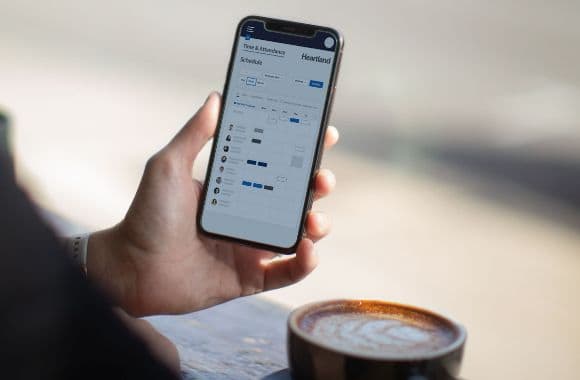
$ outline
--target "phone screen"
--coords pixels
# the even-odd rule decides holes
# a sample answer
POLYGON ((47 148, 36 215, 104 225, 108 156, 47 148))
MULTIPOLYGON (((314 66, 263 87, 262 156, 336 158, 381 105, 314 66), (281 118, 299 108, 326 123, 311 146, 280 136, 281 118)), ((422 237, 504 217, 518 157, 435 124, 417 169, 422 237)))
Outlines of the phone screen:
POLYGON ((200 220, 202 229, 210 233, 287 249, 295 244, 302 225, 310 182, 315 163, 317 146, 323 129, 324 116, 333 84, 331 83, 340 42, 337 34, 331 30, 316 30, 310 37, 269 30, 263 20, 246 19, 239 27, 224 98, 223 108, 207 178, 207 191, 200 220))

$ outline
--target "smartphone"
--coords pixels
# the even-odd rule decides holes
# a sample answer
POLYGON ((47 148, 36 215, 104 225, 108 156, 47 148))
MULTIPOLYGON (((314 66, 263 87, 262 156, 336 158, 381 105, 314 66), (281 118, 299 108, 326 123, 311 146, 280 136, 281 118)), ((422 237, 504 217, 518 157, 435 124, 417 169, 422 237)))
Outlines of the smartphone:
POLYGON ((340 33, 331 28, 256 16, 250 16, 241 20, 237 27, 222 98, 222 105, 205 180, 197 224, 201 232, 213 238, 229 240, 281 253, 293 253, 302 236, 306 215, 311 206, 313 181, 320 163, 323 141, 331 108, 343 45, 343 39, 340 33))

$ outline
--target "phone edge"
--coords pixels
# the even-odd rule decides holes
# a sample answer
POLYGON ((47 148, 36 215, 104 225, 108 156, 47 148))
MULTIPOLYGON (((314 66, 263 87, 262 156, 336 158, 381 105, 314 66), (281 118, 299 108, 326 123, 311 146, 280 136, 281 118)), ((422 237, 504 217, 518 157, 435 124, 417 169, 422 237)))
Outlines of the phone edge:
POLYGON ((295 242, 290 247, 281 247, 213 233, 204 229, 201 223, 209 185, 210 170, 213 165, 217 148, 216 139, 213 138, 209 161, 206 172, 196 218, 197 231, 213 239, 229 241, 256 248, 263 249, 283 254, 289 254, 294 253, 304 235, 305 221, 313 203, 313 185, 322 159, 324 138, 332 110, 338 76, 339 68, 341 63, 344 44, 344 36, 334 28, 286 20, 277 19, 254 15, 249 15, 242 18, 237 24, 224 84, 220 100, 220 111, 214 136, 219 135, 224 112, 223 107, 226 97, 234 62, 235 49, 237 45, 240 28, 246 21, 254 19, 266 22, 271 21, 278 21, 287 22, 314 27, 331 32, 337 37, 338 47, 331 75, 331 81, 332 87, 325 103, 324 116, 322 127, 317 140, 316 153, 314 159, 305 199, 300 224, 295 242))

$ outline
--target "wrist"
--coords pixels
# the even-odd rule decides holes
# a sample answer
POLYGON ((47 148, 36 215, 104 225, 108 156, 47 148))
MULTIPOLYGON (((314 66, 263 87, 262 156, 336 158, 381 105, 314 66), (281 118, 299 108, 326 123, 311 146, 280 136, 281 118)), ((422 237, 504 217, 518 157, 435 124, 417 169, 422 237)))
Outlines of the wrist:
POLYGON ((70 256, 73 260, 83 271, 86 275, 87 255, 87 249, 88 241, 90 234, 86 233, 81 234, 77 234, 73 236, 60 238, 63 245, 70 256))
POLYGON ((117 226, 111 228, 95 232, 90 235, 87 246, 87 257, 86 266, 87 276, 101 287, 107 293, 114 303, 130 313, 133 305, 131 294, 134 293, 132 289, 135 282, 135 275, 134 266, 130 256, 125 248, 125 244, 117 226))

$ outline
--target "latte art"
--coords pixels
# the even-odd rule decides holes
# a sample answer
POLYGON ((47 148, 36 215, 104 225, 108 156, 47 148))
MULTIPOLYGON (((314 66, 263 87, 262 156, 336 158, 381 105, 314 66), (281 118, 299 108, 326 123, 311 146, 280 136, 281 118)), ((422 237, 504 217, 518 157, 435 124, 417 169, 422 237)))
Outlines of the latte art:
POLYGON ((459 373, 467 331, 462 326, 443 316, 418 307, 377 300, 355 300, 341 299, 318 302, 302 306, 291 313, 288 320, 288 336, 289 366, 294 378, 320 380, 334 379, 349 380, 407 380, 414 379, 447 380, 455 379, 459 373))
POLYGON ((372 313, 344 313, 342 314, 329 314, 318 318, 314 324, 310 333, 313 337, 321 339, 332 346, 362 353, 388 353, 404 354, 408 353, 419 354, 432 352, 449 345, 454 340, 452 336, 439 328, 417 323, 386 314, 372 313))

